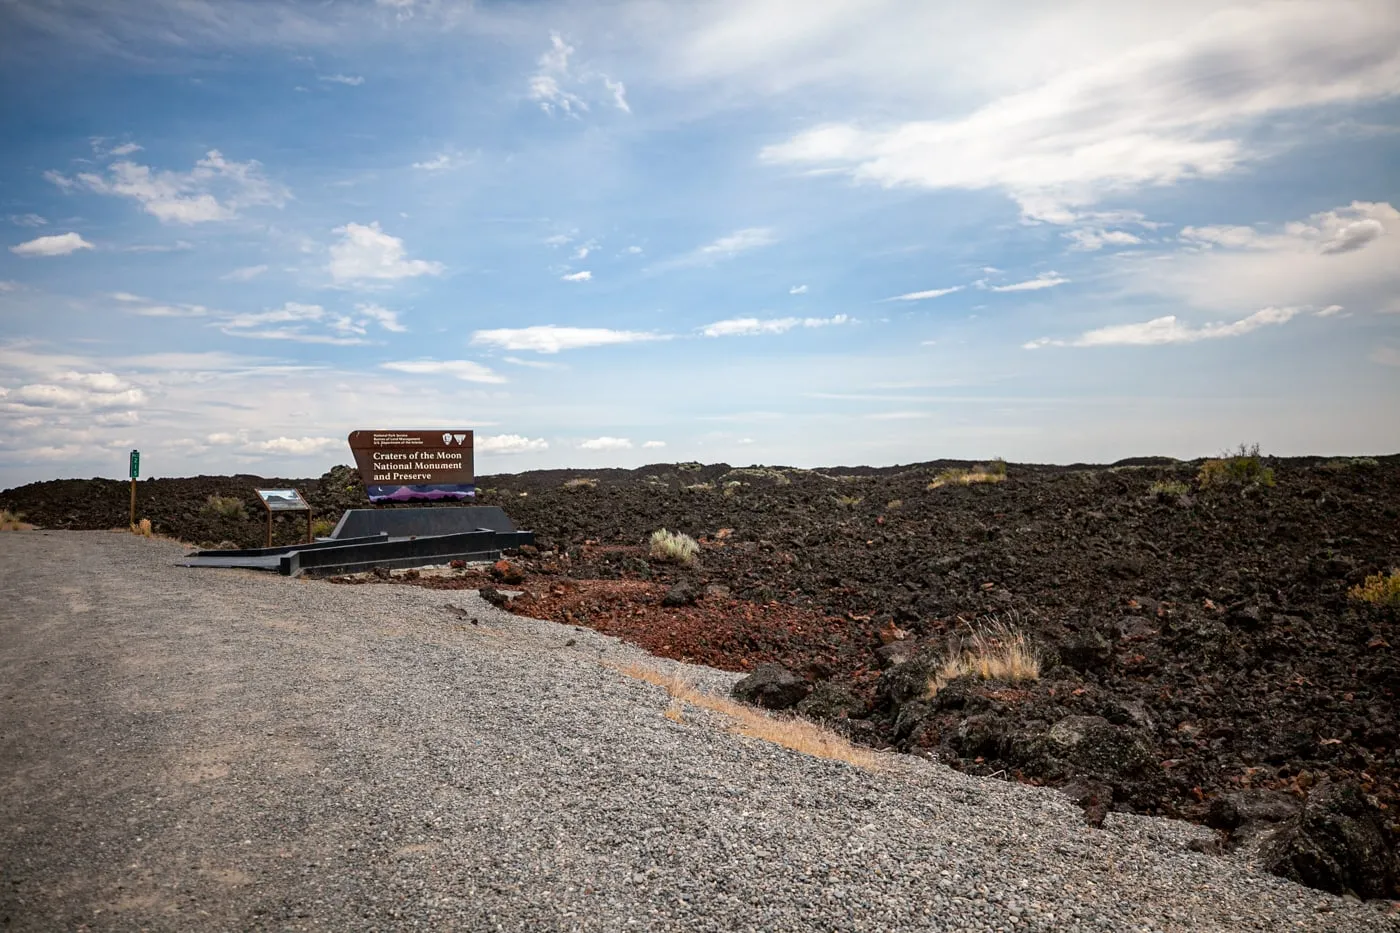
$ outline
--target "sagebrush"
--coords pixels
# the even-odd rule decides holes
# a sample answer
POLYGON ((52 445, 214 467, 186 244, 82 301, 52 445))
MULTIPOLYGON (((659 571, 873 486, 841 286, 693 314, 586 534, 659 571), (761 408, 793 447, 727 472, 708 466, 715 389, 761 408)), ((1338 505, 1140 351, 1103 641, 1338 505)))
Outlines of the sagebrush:
POLYGON ((212 493, 207 499, 203 508, 207 512, 230 518, 241 518, 246 517, 245 507, 243 501, 235 497, 227 497, 212 493))
POLYGON ((1257 443, 1252 445, 1241 444, 1233 453, 1227 451, 1219 458, 1207 460, 1198 473, 1197 480, 1202 488, 1226 486, 1258 486, 1271 487, 1275 484, 1274 471, 1264 465, 1260 453, 1260 447, 1257 443))
POLYGON ((1400 568, 1387 575, 1382 573, 1368 576, 1363 583, 1349 589, 1349 596, 1355 600, 1368 603, 1374 606, 1386 608, 1400 608, 1400 568))

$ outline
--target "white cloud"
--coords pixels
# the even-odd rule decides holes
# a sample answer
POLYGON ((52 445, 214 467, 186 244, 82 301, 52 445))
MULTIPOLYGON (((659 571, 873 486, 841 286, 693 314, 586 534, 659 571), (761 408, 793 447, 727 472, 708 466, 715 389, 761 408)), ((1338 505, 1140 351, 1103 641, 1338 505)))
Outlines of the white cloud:
POLYGON ((109 150, 108 154, 114 156, 120 157, 130 155, 143 150, 143 147, 133 142, 129 142, 117 146, 109 150))
POLYGON ((227 432, 217 432, 207 435, 206 440, 207 444, 218 446, 227 446, 247 443, 247 439, 246 432, 231 433, 227 432))
POLYGON ((65 234, 45 236, 13 246, 9 249, 15 254, 28 257, 49 257, 67 255, 81 249, 94 249, 93 245, 76 232, 70 232, 65 234))
POLYGON ((1192 343, 1204 340, 1241 336, 1263 327, 1285 324, 1301 312, 1296 308, 1271 308, 1260 310, 1244 318, 1228 323, 1212 323, 1197 327, 1181 322, 1174 314, 1139 323, 1109 326, 1089 331, 1069 342, 1041 338, 1023 345, 1027 350, 1048 346, 1070 346, 1083 347, 1106 346, 1145 346, 1192 343))
POLYGON ((406 332, 407 328, 399 321, 399 312, 372 303, 370 304, 357 304, 356 308, 363 317, 378 324, 383 329, 391 332, 400 333, 406 332))
POLYGON ((696 253, 698 257, 719 259, 728 258, 749 250, 772 244, 776 241, 772 230, 768 228, 744 228, 699 248, 696 253))
POLYGON ((377 221, 367 225, 349 223, 332 231, 342 235, 342 240, 330 247, 331 260, 328 268, 333 279, 340 283, 376 279, 391 280, 428 274, 436 275, 444 271, 440 262, 405 258, 405 248, 402 240, 383 232, 377 221))
POLYGON ((251 266, 238 268, 220 277, 223 281, 236 281, 245 282, 257 277, 268 271, 269 267, 265 264, 251 266))
POLYGON ((1054 287, 1071 281, 1052 271, 1040 274, 1033 279, 1008 285, 996 286, 983 286, 994 292, 1014 292, 1039 290, 1054 287))
POLYGON ((1372 351, 1370 358, 1372 361, 1381 365, 1400 367, 1400 348, 1392 347, 1379 347, 1372 351))
POLYGON ((639 246, 633 245, 627 247, 623 252, 629 255, 636 255, 641 254, 644 250, 639 246))
POLYGON ((592 272, 587 270, 583 270, 578 272, 562 275, 561 280, 568 282, 586 282, 592 279, 592 272))
POLYGON ((619 450, 630 449, 634 446, 631 439, 606 436, 585 440, 579 443, 579 448, 587 450, 619 450))
POLYGON ((362 345, 369 342, 363 337, 372 318, 365 316, 360 318, 328 312, 322 305, 287 302, 282 306, 264 311, 221 315, 215 324, 225 334, 240 338, 287 341, 338 346, 362 345), (270 327, 266 325, 287 325, 279 327, 270 327))
POLYGON ((135 253, 158 253, 182 251, 193 249, 193 244, 184 240, 177 240, 172 244, 138 244, 120 247, 120 251, 135 253))
POLYGON ((421 375, 441 375, 450 376, 464 381, 493 384, 506 383, 506 378, 483 365, 472 361, 462 360, 447 360, 441 361, 419 360, 417 361, 394 361, 381 364, 382 368, 400 372, 421 375))
POLYGON ((1319 317, 1330 317, 1338 315, 1344 311, 1343 305, 1330 305, 1314 313, 1319 317))
MULTIPOLYGON (((1019 202, 1026 218, 1072 223, 1076 211, 1110 194, 1197 177, 1215 177, 1277 150, 1282 140, 1255 141, 1246 130, 1259 119, 1295 109, 1381 100, 1400 94, 1400 9, 1390 2, 1339 2, 1272 4, 1216 10, 1159 34, 1143 28, 1109 54, 1073 55, 1059 45, 1093 40, 1036 29, 1043 17, 1031 17, 1017 34, 1031 63, 1006 68, 1040 68, 1049 73, 1021 76, 1020 88, 957 118, 916 120, 873 129, 845 122, 817 126, 761 151, 768 163, 837 171, 887 187, 1000 189, 1019 202), (1067 61, 1092 63, 1063 71, 1067 61)), ((1095 15, 1092 30, 1107 39, 1117 32, 1134 32, 1131 19, 1168 15, 1134 9, 1131 18, 1067 11, 1066 17, 1095 15)), ((781 40, 730 36, 739 46, 781 40)), ((786 41, 803 42, 806 27, 786 41)), ((924 49, 918 60, 937 58, 924 49)), ((845 16, 853 11, 833 3, 845 16)))
POLYGON ((806 294, 808 291, 808 286, 804 284, 801 285, 793 286, 789 289, 789 295, 797 295, 806 294))
POLYGON ((48 223, 47 219, 42 216, 35 213, 29 213, 21 215, 11 215, 9 219, 16 225, 30 227, 44 226, 48 223))
POLYGON ((665 441, 657 440, 647 440, 641 446, 645 449, 657 449, 664 448, 668 445, 665 441))
POLYGON ((318 80, 325 83, 336 83, 349 86, 359 86, 363 84, 365 79, 361 76, 355 76, 339 74, 318 76, 318 80))
POLYGON ((1082 251, 1096 251, 1106 246, 1122 246, 1142 244, 1141 238, 1126 231, 1113 231, 1090 228, 1081 228, 1067 231, 1064 236, 1071 240, 1071 249, 1082 251))
POLYGON ((1200 307, 1236 313, 1245 308, 1273 305, 1326 307, 1335 304, 1360 312, 1379 310, 1400 291, 1400 212, 1388 202, 1357 202, 1314 214, 1305 219, 1284 224, 1191 226, 1181 229, 1182 248, 1173 253, 1153 255, 1125 264, 1120 270, 1126 292, 1147 292, 1200 307))
POLYGON ((563 369, 567 367, 560 363, 538 360, 529 360, 511 356, 502 357, 503 361, 510 364, 529 368, 551 370, 563 369))
POLYGON ((480 330, 475 332, 470 340, 473 345, 494 345, 506 350, 552 353, 580 348, 668 339, 664 334, 597 328, 564 327, 552 325, 539 325, 525 328, 480 330))
POLYGON ((243 208, 256 205, 282 206, 290 196, 285 188, 267 179, 257 161, 233 162, 226 160, 218 150, 209 150, 190 172, 153 171, 150 167, 124 160, 109 165, 106 175, 84 172, 71 179, 52 171, 44 173, 46 178, 64 190, 70 191, 81 187, 102 194, 131 198, 140 203, 145 211, 163 222, 190 224, 231 219, 243 208))
POLYGON ((25 384, 7 393, 5 407, 13 411, 26 411, 36 409, 53 409, 82 411, 139 408, 149 401, 144 391, 135 387, 111 373, 101 372, 59 372, 53 374, 51 382, 25 384))
POLYGON ((883 300, 886 301, 915 301, 936 298, 962 290, 964 285, 907 293, 883 300))
POLYGON ((249 449, 262 452, 301 455, 315 453, 343 443, 336 438, 303 436, 298 438, 282 436, 267 440, 248 444, 249 449))
POLYGON ((428 160, 411 163, 414 169, 433 173, 446 171, 458 168, 466 164, 468 160, 458 153, 442 152, 428 160))
POLYGON ((538 71, 529 77, 527 84, 529 98, 537 103, 544 112, 551 115, 558 113, 575 117, 590 110, 589 104, 582 95, 601 96, 595 86, 601 82, 608 101, 619 110, 631 114, 631 109, 626 98, 625 84, 587 66, 576 68, 570 62, 576 50, 556 31, 550 35, 550 47, 538 59, 538 71))
POLYGON ((770 334, 781 334, 798 327, 814 328, 852 323, 850 317, 841 313, 830 318, 803 318, 789 317, 773 319, 741 318, 724 320, 707 325, 699 330, 702 335, 708 337, 746 336, 770 334))
POLYGON ((474 437, 474 450, 480 452, 507 454, 534 452, 548 450, 549 444, 545 439, 535 439, 515 434, 503 434, 501 435, 474 437))

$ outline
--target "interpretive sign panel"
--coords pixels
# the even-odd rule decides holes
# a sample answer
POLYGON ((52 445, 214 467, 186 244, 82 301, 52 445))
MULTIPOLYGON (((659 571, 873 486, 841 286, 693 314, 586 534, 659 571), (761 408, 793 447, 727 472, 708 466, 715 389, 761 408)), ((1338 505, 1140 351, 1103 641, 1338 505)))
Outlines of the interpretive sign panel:
POLYGON ((399 502, 466 498, 474 496, 473 432, 469 430, 364 430, 352 432, 347 439, 371 502, 399 502))
POLYGON ((309 510, 309 506, 296 489, 285 489, 269 490, 257 489, 255 491, 265 508, 270 512, 293 511, 304 511, 309 510))

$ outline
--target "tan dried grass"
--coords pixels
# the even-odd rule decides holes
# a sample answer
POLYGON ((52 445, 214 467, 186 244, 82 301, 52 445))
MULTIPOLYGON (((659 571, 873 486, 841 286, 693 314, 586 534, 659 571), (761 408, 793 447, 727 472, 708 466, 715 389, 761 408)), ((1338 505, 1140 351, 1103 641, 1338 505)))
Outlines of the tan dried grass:
POLYGON ((695 561, 699 548, 697 542, 689 536, 682 533, 674 533, 663 528, 654 532, 650 539, 650 555, 656 559, 687 565, 695 561))
POLYGON ((966 678, 992 681, 1017 682, 1038 680, 1041 666, 1040 656, 1025 634, 1012 626, 999 620, 994 620, 974 628, 964 642, 948 654, 929 679, 927 695, 932 696, 955 680, 966 678))
POLYGON ((969 485, 979 483, 998 483, 1007 480, 1004 464, 1000 471, 989 468, 978 468, 970 470, 952 469, 946 470, 940 473, 928 484, 927 489, 931 490, 950 485, 969 485))
POLYGON ((7 508, 0 511, 0 531, 23 531, 32 530, 34 526, 24 522, 24 514, 10 511, 7 508))
POLYGON ((131 525, 131 532, 138 535, 148 538, 153 538, 153 531, 152 524, 148 518, 142 518, 138 523, 131 525))
POLYGON ((680 721, 680 702, 715 712, 730 720, 732 731, 744 736, 772 743, 810 756, 841 761, 870 770, 880 770, 882 760, 873 752, 856 746, 840 735, 809 721, 794 717, 775 716, 726 698, 703 692, 677 674, 668 675, 640 664, 619 665, 603 662, 608 667, 624 675, 662 687, 672 699, 672 706, 676 711, 673 717, 670 707, 664 715, 673 721, 680 721))

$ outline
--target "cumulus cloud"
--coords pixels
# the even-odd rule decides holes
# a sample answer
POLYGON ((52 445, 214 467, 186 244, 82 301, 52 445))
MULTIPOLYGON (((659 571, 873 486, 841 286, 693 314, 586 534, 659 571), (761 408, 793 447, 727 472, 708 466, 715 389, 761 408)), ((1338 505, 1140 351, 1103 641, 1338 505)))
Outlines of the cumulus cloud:
MULTIPOLYGON (((761 158, 771 164, 838 172, 886 187, 999 189, 1017 201, 1026 218, 1071 224, 1080 209, 1110 194, 1192 178, 1220 176, 1270 151, 1245 131, 1261 118, 1302 108, 1380 100, 1400 94, 1400 16, 1391 4, 1338 2, 1275 4, 1220 10, 1197 18, 1194 26, 1124 44, 1108 55, 1060 58, 1091 63, 1020 84, 1028 89, 1005 94, 959 118, 917 120, 881 127, 839 122, 816 126, 762 150, 761 158)), ((1034 55, 1043 68, 1047 57, 1034 55)))
POLYGON ((46 172, 45 177, 65 191, 85 189, 102 194, 130 198, 140 203, 145 211, 163 222, 189 224, 232 219, 243 208, 258 205, 283 206, 290 195, 286 188, 266 178, 258 161, 230 162, 217 150, 209 150, 190 172, 156 171, 147 166, 125 160, 112 163, 104 174, 83 171, 71 179, 55 171, 46 172))
POLYGON ((93 245, 76 232, 70 232, 59 235, 44 236, 10 247, 11 252, 24 257, 49 257, 67 255, 81 249, 93 249, 93 245))
POLYGON ((356 304, 357 311, 365 318, 376 323, 384 330, 397 333, 407 332, 407 328, 399 321, 399 312, 372 303, 370 304, 356 304))
POLYGON ((950 287, 912 292, 884 299, 886 301, 916 301, 937 298, 960 291, 965 287, 960 285, 950 287))
POLYGON ((592 272, 587 270, 583 270, 578 272, 562 275, 561 280, 568 282, 586 282, 592 279, 592 272))
POLYGON ((607 436, 585 440, 579 443, 579 448, 587 450, 619 450, 630 449, 634 446, 631 439, 607 436))
POLYGON ((478 330, 471 337, 472 345, 490 345, 513 351, 531 351, 550 354, 572 349, 668 339, 665 335, 643 332, 598 328, 564 327, 552 325, 540 325, 525 328, 478 330))
POLYGON ((1092 228, 1081 228, 1068 231, 1063 235, 1071 240, 1071 249, 1082 251, 1097 251, 1106 246, 1125 246, 1142 244, 1141 237, 1126 231, 1116 230, 1112 231, 1092 228))
POLYGON ((516 434, 503 434, 494 436, 475 437, 474 442, 474 451, 504 454, 526 453, 547 450, 549 445, 546 440, 538 438, 530 438, 516 434))
POLYGON ((402 240, 383 232, 377 221, 366 225, 349 223, 332 231, 342 235, 342 240, 330 247, 331 260, 328 269, 335 282, 354 282, 368 280, 393 280, 418 276, 440 274, 444 267, 439 262, 405 258, 406 250, 402 240))
POLYGON ((1210 323, 1198 327, 1183 322, 1173 315, 1163 316, 1145 322, 1105 327, 1089 331, 1068 342, 1043 337, 1023 345, 1027 349, 1054 346, 1092 347, 1099 346, 1147 346, 1192 343, 1207 340, 1241 336, 1264 327, 1285 324, 1300 313, 1299 308, 1277 308, 1269 307, 1230 323, 1210 323))
POLYGON ((12 411, 21 412, 48 409, 80 411, 103 411, 140 408, 147 404, 148 399, 144 391, 111 372, 56 371, 48 374, 49 381, 24 384, 6 393, 4 407, 12 411))
POLYGON ((392 361, 381 364, 382 368, 400 372, 422 375, 441 375, 450 376, 464 381, 493 384, 505 383, 508 379, 483 365, 472 361, 462 360, 418 360, 416 361, 392 361))

